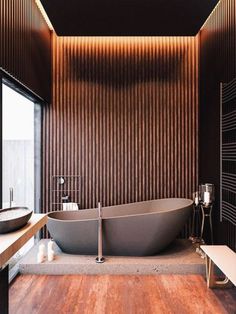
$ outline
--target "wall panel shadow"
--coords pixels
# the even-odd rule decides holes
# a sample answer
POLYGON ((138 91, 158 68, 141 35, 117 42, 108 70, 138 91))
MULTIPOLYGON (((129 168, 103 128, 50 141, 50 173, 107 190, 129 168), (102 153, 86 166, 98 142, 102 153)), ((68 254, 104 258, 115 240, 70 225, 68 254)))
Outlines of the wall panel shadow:
POLYGON ((96 37, 57 37, 53 35, 53 98, 52 105, 44 108, 43 169, 44 173, 43 192, 43 207, 46 212, 52 209, 51 204, 50 186, 51 176, 57 174, 81 174, 81 208, 96 207, 99 200, 105 206, 168 197, 191 197, 198 183, 198 37, 126 37, 122 38, 96 37))
POLYGON ((220 82, 227 83, 236 77, 236 5, 235 0, 221 0, 219 4, 202 29, 200 33, 200 54, 201 58, 200 69, 201 76, 200 89, 200 150, 200 178, 202 182, 213 182, 216 186, 216 202, 214 208, 214 230, 216 243, 221 243, 228 244, 232 249, 236 250, 236 228, 231 224, 227 222, 220 223, 219 195, 220 191, 219 187, 220 181, 220 82))

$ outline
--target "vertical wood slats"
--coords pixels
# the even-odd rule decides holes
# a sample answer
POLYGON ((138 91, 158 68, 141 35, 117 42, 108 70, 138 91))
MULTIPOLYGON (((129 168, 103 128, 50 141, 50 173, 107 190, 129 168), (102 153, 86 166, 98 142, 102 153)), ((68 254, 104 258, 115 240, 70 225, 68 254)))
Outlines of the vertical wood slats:
POLYGON ((0 67, 2 68, 42 98, 50 102, 51 88, 51 33, 38 8, 34 1, 30 0, 16 0, 18 1, 0 0, 0 67))
POLYGON ((191 197, 198 183, 198 37, 126 37, 122 38, 102 37, 57 37, 53 35, 53 100, 52 105, 44 108, 43 167, 43 207, 46 212, 50 210, 50 177, 56 174, 81 175, 81 208, 96 207, 99 200, 105 206, 168 197, 191 197))
POLYGON ((236 227, 228 222, 220 223, 220 205, 219 201, 220 191, 220 82, 227 83, 236 77, 236 4, 235 0, 222 0, 204 25, 200 33, 200 57, 201 62, 200 71, 201 75, 200 98, 201 125, 200 142, 200 177, 203 182, 213 182, 216 186, 216 200, 214 208, 214 232, 216 242, 221 244, 224 243, 228 245, 236 252, 236 227))

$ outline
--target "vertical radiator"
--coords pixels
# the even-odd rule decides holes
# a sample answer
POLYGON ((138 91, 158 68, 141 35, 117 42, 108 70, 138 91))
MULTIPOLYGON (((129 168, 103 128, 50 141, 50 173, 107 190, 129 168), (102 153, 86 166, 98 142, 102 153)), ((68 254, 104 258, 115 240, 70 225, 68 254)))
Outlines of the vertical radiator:
POLYGON ((220 156, 221 160, 220 165, 221 165, 220 174, 220 194, 221 216, 221 222, 224 218, 236 226, 236 78, 229 83, 225 84, 221 83, 221 97, 220 120, 220 140, 221 138, 220 147, 220 156))

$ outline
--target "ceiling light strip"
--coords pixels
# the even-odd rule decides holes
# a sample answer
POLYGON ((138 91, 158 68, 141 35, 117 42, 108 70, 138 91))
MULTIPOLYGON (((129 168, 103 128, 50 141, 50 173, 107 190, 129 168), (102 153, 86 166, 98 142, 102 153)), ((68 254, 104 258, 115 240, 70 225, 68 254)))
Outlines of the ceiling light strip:
POLYGON ((48 16, 40 0, 35 0, 35 2, 39 9, 42 15, 50 30, 54 30, 54 29, 49 18, 48 17, 48 16))

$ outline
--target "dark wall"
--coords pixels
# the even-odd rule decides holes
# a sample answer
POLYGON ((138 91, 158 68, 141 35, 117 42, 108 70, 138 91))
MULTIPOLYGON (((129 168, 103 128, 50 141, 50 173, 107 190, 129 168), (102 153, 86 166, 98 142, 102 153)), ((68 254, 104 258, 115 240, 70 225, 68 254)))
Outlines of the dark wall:
POLYGON ((219 203, 220 157, 220 82, 228 82, 236 77, 236 7, 235 0, 222 0, 210 17, 200 32, 200 71, 201 75, 200 86, 200 145, 199 149, 200 155, 200 180, 203 182, 213 182, 216 186, 216 202, 214 208, 214 227, 215 239, 217 243, 226 243, 236 250, 236 228, 228 222, 221 223, 219 216, 220 212, 219 203))
POLYGON ((34 0, 16 0, 18 1, 1 0, 0 11, 0 67, 9 73, 43 99, 50 101, 51 85, 51 33, 40 12, 34 0))
POLYGON ((44 151, 43 162, 44 168, 43 207, 45 211, 52 209, 51 203, 56 201, 50 192, 51 176, 55 174, 78 174, 82 176, 81 195, 81 208, 95 207, 100 199, 103 206, 167 197, 191 197, 198 182, 198 37, 175 37, 171 38, 151 37, 125 38, 59 37, 53 36, 53 101, 51 107, 45 107, 44 116, 44 151))

